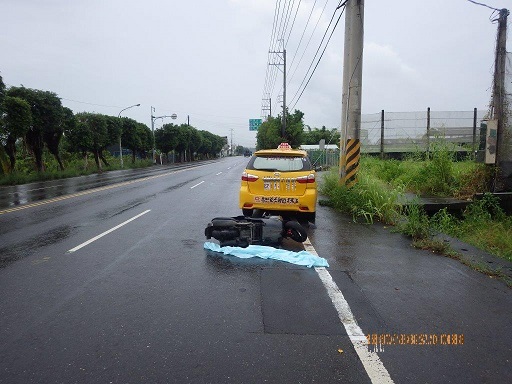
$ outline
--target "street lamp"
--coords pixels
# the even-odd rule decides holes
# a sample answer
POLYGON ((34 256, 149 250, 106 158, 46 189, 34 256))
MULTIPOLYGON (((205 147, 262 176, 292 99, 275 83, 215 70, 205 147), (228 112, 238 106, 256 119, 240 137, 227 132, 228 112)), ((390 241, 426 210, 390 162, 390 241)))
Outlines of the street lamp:
MULTIPOLYGON (((122 135, 122 131, 121 129, 119 140, 120 158, 120 164, 122 169, 124 165, 123 163, 122 148, 121 139, 122 135)), ((118 115, 118 118, 120 118, 122 112, 126 110, 131 108, 140 106, 140 102, 139 104, 132 105, 121 110, 118 115)))
POLYGON ((161 118, 162 119, 168 117, 175 119, 177 118, 177 115, 173 113, 172 115, 155 116, 154 117, 153 112, 157 110, 155 108, 151 106, 151 125, 153 140, 153 164, 156 164, 155 142, 154 125, 154 121, 161 118))

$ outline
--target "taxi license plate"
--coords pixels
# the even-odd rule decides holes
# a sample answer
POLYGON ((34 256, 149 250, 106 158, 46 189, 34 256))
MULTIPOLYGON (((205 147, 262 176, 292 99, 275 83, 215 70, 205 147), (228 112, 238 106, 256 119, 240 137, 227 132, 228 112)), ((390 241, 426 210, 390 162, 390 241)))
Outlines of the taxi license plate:
POLYGON ((255 197, 254 198, 254 202, 257 203, 282 204, 291 205, 296 205, 300 202, 298 198, 289 197, 269 196, 257 196, 255 197))

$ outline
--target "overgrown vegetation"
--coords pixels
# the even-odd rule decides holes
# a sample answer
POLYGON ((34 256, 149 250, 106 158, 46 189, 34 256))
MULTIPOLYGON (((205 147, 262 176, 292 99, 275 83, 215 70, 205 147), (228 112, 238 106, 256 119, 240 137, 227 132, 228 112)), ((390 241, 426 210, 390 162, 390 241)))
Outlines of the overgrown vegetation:
POLYGON ((429 218, 417 200, 406 202, 405 193, 410 192, 420 195, 441 196, 465 198, 473 197, 475 193, 485 191, 488 175, 485 166, 470 160, 456 162, 449 146, 438 143, 432 147, 428 159, 416 154, 402 161, 392 160, 382 160, 370 157, 362 157, 358 177, 358 182, 353 188, 347 188, 338 184, 338 170, 333 170, 325 176, 322 187, 322 192, 329 197, 329 201, 321 203, 330 205, 353 216, 354 220, 371 223, 375 220, 395 225, 397 230, 411 237, 415 247, 431 250, 458 259, 460 258, 446 243, 435 239, 434 235, 440 232, 452 236, 512 262, 512 218, 506 215, 500 207, 497 198, 490 194, 485 194, 482 199, 473 201, 459 218, 450 214, 444 209, 429 218))
POLYGON ((419 152, 411 154, 403 161, 389 160, 383 161, 373 157, 362 157, 361 171, 366 172, 373 177, 387 182, 392 189, 400 189, 423 196, 441 196, 463 198, 472 197, 475 193, 485 191, 487 187, 489 176, 484 164, 477 163, 469 159, 465 161, 455 161, 454 147, 448 143, 437 141, 431 144, 428 159, 424 153, 419 152))
POLYGON ((396 223, 400 217, 401 210, 400 199, 402 192, 400 189, 391 189, 386 182, 377 178, 373 177, 364 170, 359 173, 358 183, 351 188, 339 185, 338 182, 339 177, 336 169, 326 174, 322 188, 322 193, 329 197, 329 202, 325 202, 321 201, 320 204, 327 204, 339 210, 352 215, 355 221, 363 221, 371 224, 375 219, 390 224, 396 223))

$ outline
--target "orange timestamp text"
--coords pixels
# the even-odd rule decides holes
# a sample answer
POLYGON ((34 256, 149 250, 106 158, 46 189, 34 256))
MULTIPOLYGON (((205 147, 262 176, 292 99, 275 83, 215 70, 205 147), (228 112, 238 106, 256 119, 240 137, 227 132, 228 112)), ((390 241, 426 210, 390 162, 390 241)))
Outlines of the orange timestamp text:
POLYGON ((420 333, 418 334, 401 334, 379 333, 374 333, 366 335, 366 337, 368 346, 402 345, 464 345, 464 334, 451 334, 447 333, 435 334, 420 333))

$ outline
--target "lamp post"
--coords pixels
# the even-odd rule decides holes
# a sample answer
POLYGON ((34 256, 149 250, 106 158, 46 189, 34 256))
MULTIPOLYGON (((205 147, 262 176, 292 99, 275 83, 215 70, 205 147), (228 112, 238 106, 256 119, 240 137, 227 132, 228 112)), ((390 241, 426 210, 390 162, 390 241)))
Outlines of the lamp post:
MULTIPOLYGON (((122 131, 121 129, 119 140, 120 158, 120 164, 122 169, 124 165, 123 163, 122 148, 121 139, 122 135, 122 131)), ((122 112, 133 107, 137 107, 140 106, 140 102, 139 104, 132 105, 121 110, 118 115, 118 118, 120 118, 122 112)))
POLYGON ((176 114, 159 116, 155 116, 154 117, 153 112, 157 110, 155 108, 151 106, 151 127, 153 139, 153 164, 156 164, 155 147, 155 142, 154 125, 154 121, 161 118, 162 119, 168 117, 169 117, 176 120, 177 116, 176 114))

